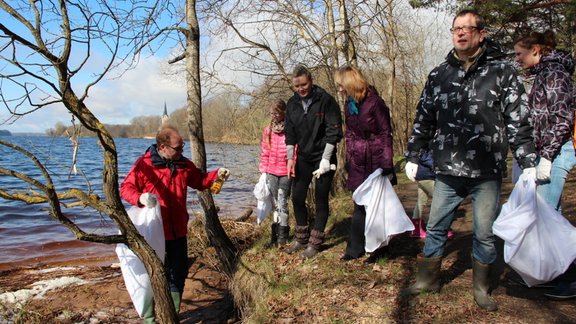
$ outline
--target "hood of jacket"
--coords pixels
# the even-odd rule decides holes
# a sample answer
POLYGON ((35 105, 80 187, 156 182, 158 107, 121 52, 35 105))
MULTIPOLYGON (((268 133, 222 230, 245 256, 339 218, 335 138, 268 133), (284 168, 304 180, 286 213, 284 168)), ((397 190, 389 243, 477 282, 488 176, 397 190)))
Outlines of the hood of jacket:
POLYGON ((575 64, 574 58, 570 54, 560 50, 555 50, 550 53, 542 57, 539 63, 530 68, 529 73, 532 74, 537 74, 544 69, 547 65, 556 63, 562 65, 571 76, 574 72, 575 64))

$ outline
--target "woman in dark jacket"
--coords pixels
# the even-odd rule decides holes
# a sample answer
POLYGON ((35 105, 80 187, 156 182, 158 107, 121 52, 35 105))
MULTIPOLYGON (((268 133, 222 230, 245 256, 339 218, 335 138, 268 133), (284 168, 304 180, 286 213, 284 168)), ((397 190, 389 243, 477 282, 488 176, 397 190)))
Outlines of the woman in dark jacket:
MULTIPOLYGON (((342 67, 335 72, 335 79, 340 93, 346 97, 345 112, 346 130, 345 134, 346 146, 346 163, 348 174, 347 188, 353 191, 377 169, 382 168, 383 174, 391 179, 392 184, 396 184, 393 161, 393 143, 389 109, 374 87, 368 84, 366 79, 359 70, 353 67, 342 67)), ((344 261, 355 259, 364 255, 365 238, 364 233, 366 212, 364 207, 355 203, 348 243, 345 254, 340 258, 344 261)))

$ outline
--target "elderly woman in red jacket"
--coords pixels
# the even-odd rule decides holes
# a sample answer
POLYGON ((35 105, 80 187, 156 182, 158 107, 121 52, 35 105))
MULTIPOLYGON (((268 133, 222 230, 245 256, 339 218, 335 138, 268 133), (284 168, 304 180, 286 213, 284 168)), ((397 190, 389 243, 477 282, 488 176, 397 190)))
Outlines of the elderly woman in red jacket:
MULTIPOLYGON (((353 191, 377 169, 382 168, 383 175, 391 177, 392 184, 396 184, 393 162, 393 143, 389 109, 374 87, 370 85, 359 69, 348 66, 338 69, 335 73, 335 79, 340 93, 346 97, 345 112, 346 130, 345 134, 346 146, 346 166, 348 173, 347 188, 353 191)), ((350 234, 345 254, 340 259, 344 261, 356 259, 364 255, 365 238, 364 233, 366 212, 364 207, 354 203, 350 234)))

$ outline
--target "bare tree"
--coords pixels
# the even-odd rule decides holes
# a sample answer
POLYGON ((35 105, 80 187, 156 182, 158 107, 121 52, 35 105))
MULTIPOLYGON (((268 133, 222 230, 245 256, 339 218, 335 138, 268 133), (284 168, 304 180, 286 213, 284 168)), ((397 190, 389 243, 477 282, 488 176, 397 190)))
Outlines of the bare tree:
POLYGON ((51 217, 63 224, 80 240, 110 244, 124 243, 143 261, 150 278, 154 292, 157 318, 162 323, 173 323, 178 321, 169 292, 163 264, 130 221, 119 196, 117 150, 113 139, 103 125, 87 106, 85 101, 91 88, 119 65, 132 64, 130 51, 123 52, 120 47, 134 39, 134 17, 140 14, 133 8, 145 8, 134 2, 134 7, 118 8, 102 0, 86 2, 82 1, 17 1, 10 4, 0 0, 0 8, 6 18, 0 24, 0 59, 3 63, 0 79, 2 83, 0 99, 4 106, 15 118, 57 105, 63 105, 78 122, 87 130, 95 133, 103 150, 102 198, 81 188, 59 191, 52 180, 50 173, 33 154, 4 140, 0 144, 20 152, 30 159, 42 175, 40 179, 11 169, 5 165, 0 168, 0 174, 11 176, 27 183, 35 189, 27 192, 16 192, 6 188, 0 188, 0 197, 11 200, 18 200, 31 204, 48 203, 51 217), (119 235, 100 235, 87 233, 64 214, 63 208, 79 204, 91 208, 98 213, 109 216, 120 230, 119 235), (100 66, 98 73, 84 72, 91 63, 91 56, 97 53, 108 60, 100 66), (86 83, 84 78, 91 76, 91 80, 86 83))

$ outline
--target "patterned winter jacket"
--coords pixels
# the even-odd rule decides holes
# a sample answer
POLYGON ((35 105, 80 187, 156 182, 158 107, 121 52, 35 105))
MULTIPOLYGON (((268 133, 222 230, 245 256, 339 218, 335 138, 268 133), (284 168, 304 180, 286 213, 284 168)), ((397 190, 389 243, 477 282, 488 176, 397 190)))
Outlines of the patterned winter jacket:
POLYGON ((445 61, 431 71, 417 107, 417 111, 406 155, 409 162, 418 163, 420 153, 427 150, 431 139, 431 143, 436 174, 473 178, 487 178, 502 177, 506 175, 506 158, 509 146, 513 149, 514 156, 523 168, 534 166, 536 157, 524 87, 513 66, 504 60, 504 55, 498 46, 487 39, 482 45, 482 52, 469 69, 465 71, 462 64, 455 56, 454 49, 449 53, 445 61))
POLYGON ((534 82, 529 97, 529 105, 531 112, 534 130, 534 138, 538 154, 552 162, 560 151, 563 144, 570 140, 574 121, 573 87, 571 77, 574 71, 574 60, 571 55, 560 51, 554 51, 542 57, 539 63, 532 67, 529 71, 530 75, 535 75, 534 82))

